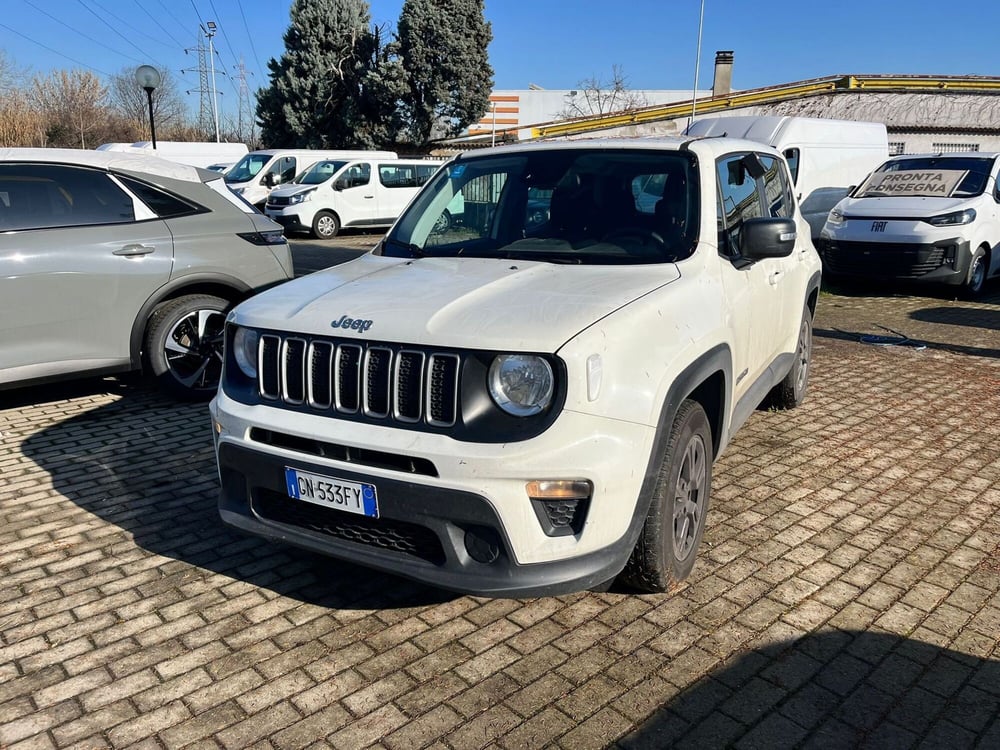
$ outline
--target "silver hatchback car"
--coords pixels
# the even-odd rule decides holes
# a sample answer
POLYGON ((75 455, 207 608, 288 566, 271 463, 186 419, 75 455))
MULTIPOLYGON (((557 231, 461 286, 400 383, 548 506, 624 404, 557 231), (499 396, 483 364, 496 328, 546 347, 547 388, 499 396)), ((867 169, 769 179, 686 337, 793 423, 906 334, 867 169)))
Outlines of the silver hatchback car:
POLYGON ((291 254, 281 227, 263 216, 227 188, 220 174, 151 157, 110 152, 61 149, 0 149, 0 389, 84 374, 101 374, 146 368, 174 395, 183 398, 209 397, 216 391, 221 371, 222 333, 227 309, 253 293, 293 277, 291 254))

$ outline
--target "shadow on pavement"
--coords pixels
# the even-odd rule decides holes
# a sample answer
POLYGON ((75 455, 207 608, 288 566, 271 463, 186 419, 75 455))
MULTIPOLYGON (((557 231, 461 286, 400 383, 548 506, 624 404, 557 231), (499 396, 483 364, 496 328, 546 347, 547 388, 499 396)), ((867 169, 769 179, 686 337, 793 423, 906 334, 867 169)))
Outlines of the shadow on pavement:
POLYGON ((941 307, 917 310, 910 313, 910 318, 918 321, 958 326, 962 326, 996 330, 1000 330, 1000 310, 992 310, 968 307, 941 307))
POLYGON ((1000 663, 886 633, 851 631, 827 631, 745 652, 695 683, 616 745, 622 748, 817 748, 1000 747, 1000 663))
POLYGON ((857 332, 834 329, 815 328, 813 332, 814 337, 834 339, 859 343, 867 345, 890 346, 917 348, 924 348, 972 356, 1000 358, 1000 349, 987 348, 907 338, 899 343, 870 344, 865 341, 868 337, 878 338, 883 336, 888 339, 899 339, 887 330, 857 332))
MULTIPOLYGON (((112 385, 123 398, 60 421, 29 437, 20 447, 24 454, 51 475, 54 489, 83 509, 124 530, 143 550, 243 581, 301 601, 337 609, 411 607, 454 600, 455 595, 319 555, 240 534, 223 525, 216 509, 218 485, 207 404, 177 403, 158 393, 142 380, 137 384, 122 382, 112 385)), ((68 386, 68 394, 107 393, 107 384, 81 382, 68 386)), ((59 397, 49 386, 43 399, 39 390, 19 396, 48 404, 59 397)), ((190 578, 190 569, 161 570, 162 574, 190 578)))

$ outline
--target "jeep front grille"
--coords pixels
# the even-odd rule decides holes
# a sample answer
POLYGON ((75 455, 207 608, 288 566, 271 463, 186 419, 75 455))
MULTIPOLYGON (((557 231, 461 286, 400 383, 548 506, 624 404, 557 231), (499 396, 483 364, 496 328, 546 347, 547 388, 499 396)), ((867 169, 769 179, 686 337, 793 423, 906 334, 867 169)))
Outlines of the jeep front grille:
POLYGON ((391 420, 413 424, 422 423, 436 427, 452 427, 457 420, 460 360, 458 354, 420 351, 393 345, 345 342, 270 334, 260 336, 258 355, 258 389, 263 399, 293 406, 305 406, 313 410, 358 415, 374 420, 391 420))

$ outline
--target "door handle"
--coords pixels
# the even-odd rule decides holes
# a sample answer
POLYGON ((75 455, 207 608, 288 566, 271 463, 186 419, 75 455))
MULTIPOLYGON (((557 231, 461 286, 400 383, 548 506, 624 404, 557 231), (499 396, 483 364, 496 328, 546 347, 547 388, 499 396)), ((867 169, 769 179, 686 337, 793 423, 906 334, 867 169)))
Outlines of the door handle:
POLYGON ((785 273, 782 271, 774 271, 768 278, 768 283, 773 286, 777 286, 780 279, 785 273))
POLYGON ((155 246, 152 246, 140 244, 128 244, 114 251, 113 254, 117 256, 132 257, 137 257, 147 255, 155 252, 155 246))
POLYGON ((372 195, 365 195, 364 198, 367 199, 372 199, 376 196, 372 195))

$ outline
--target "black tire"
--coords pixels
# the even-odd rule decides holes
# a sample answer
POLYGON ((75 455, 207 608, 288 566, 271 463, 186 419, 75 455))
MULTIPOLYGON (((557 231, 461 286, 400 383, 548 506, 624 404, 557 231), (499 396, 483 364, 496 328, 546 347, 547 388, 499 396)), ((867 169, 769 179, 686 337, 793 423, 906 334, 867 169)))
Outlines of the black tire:
POLYGON ((335 214, 329 211, 324 210, 317 213, 314 218, 312 225, 312 232, 315 237, 321 239, 331 239, 336 237, 339 232, 340 228, 339 220, 335 214))
POLYGON ((445 209, 436 220, 431 230, 432 234, 438 234, 446 232, 452 227, 452 218, 450 213, 445 209))
POLYGON ((812 348, 812 313, 807 305, 803 311, 794 357, 794 361, 790 370, 785 377, 770 393, 767 402, 767 406, 778 409, 785 410, 797 407, 804 401, 807 392, 812 348))
POLYGON ((638 541, 620 577, 621 582, 637 590, 653 593, 667 592, 689 576, 694 566, 697 551, 704 532, 710 494, 713 452, 711 428, 704 410, 696 401, 684 400, 676 414, 655 484, 649 510, 638 541))
POLYGON ((145 339, 145 355, 150 369, 164 390, 175 397, 186 400, 202 400, 210 398, 215 394, 221 377, 224 323, 229 304, 225 299, 210 295, 189 295, 165 302, 155 310, 147 323, 145 339))
POLYGON ((988 271, 988 266, 986 252, 982 247, 977 249, 972 258, 967 276, 963 288, 963 294, 968 298, 973 298, 978 296, 983 290, 985 284, 988 271))

